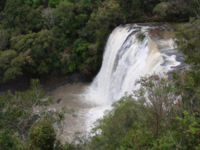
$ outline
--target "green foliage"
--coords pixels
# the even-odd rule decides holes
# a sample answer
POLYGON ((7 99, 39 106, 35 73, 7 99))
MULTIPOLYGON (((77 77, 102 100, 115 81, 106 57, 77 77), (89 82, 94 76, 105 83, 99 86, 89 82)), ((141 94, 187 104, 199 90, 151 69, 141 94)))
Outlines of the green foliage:
POLYGON ((12 68, 12 65, 10 63, 12 59, 13 59, 17 56, 17 52, 13 50, 6 50, 8 51, 3 51, 0 55, 0 68, 1 72, 0 75, 5 78, 2 78, 5 80, 14 78, 18 75, 22 74, 21 69, 14 66, 12 68))
MULTIPOLYGON (((183 0, 166 1, 154 0, 80 0, 8 0, 6 1, 0 1, 0 82, 16 78, 22 74, 37 75, 51 73, 52 71, 66 73, 78 71, 84 74, 91 74, 96 72, 100 68, 104 48, 108 36, 115 27, 123 23, 141 22, 153 20, 153 11, 158 14, 158 21, 166 20, 173 21, 177 21, 188 20, 189 16, 194 16, 193 10, 200 15, 197 1, 183 0), (160 2, 168 2, 168 8, 161 7, 160 2)), ((174 82, 169 82, 156 76, 148 78, 143 78, 137 83, 141 84, 141 88, 133 93, 133 95, 123 97, 120 101, 113 104, 114 109, 106 114, 104 118, 98 121, 91 142, 87 147, 93 150, 98 149, 120 149, 118 150, 131 149, 199 149, 199 123, 200 105, 199 94, 200 90, 199 47, 199 25, 199 20, 191 19, 190 23, 181 25, 177 29, 175 40, 179 50, 186 55, 186 63, 193 64, 190 69, 191 70, 174 72, 173 78, 174 82)), ((60 123, 64 118, 64 113, 74 113, 69 110, 64 109, 60 112, 55 112, 47 111, 46 109, 50 101, 45 95, 37 80, 32 83, 31 90, 24 92, 17 92, 13 94, 9 92, 0 94, 0 130, 0 149, 22 149, 22 145, 26 145, 28 149, 52 149, 54 143, 59 150, 80 148, 67 143, 64 147, 57 140, 55 144, 55 132, 51 123, 60 123), (43 111, 36 113, 33 109, 38 107, 43 111), (24 143, 29 142, 29 147, 24 143)), ((145 34, 138 34, 138 39, 142 41, 145 34)))
POLYGON ((145 149, 150 149, 148 148, 152 147, 153 141, 155 140, 151 132, 147 131, 149 130, 142 127, 138 127, 137 129, 139 130, 131 129, 126 133, 125 137, 122 137, 121 140, 121 146, 122 144, 124 148, 130 148, 130 149, 132 148, 140 150, 145 149))
MULTIPOLYGON (((71 51, 72 55, 72 59, 71 63, 74 64, 76 64, 78 67, 82 65, 81 61, 82 62, 84 62, 88 60, 88 56, 92 55, 91 54, 88 48, 88 46, 91 44, 86 41, 87 40, 81 39, 77 39, 74 43, 72 53, 71 51)), ((83 71, 83 73, 87 73, 85 72, 83 71)), ((87 68, 84 69, 87 70, 87 68)), ((86 64, 85 62, 84 64, 86 64)))
POLYGON ((183 112, 184 118, 177 118, 178 122, 179 122, 180 130, 181 132, 178 134, 182 134, 181 139, 184 140, 185 144, 185 148, 190 149, 199 149, 200 144, 199 135, 200 130, 199 126, 199 122, 197 122, 197 120, 195 116, 197 115, 193 114, 190 114, 186 111, 183 112))
POLYGON ((23 5, 22 1, 20 0, 8 0, 6 3, 4 11, 3 27, 5 28, 16 29, 14 30, 21 29, 19 30, 23 33, 28 33, 28 31, 33 30, 31 31, 36 30, 36 31, 41 28, 41 20, 40 9, 34 9, 32 8, 28 5, 23 5))
POLYGON ((42 6, 42 0, 33 0, 33 8, 38 8, 41 4, 42 6))
POLYGON ((1 30, 0 28, 0 51, 1 51, 5 50, 8 46, 9 42, 9 35, 8 31, 4 30, 1 30))
POLYGON ((189 23, 181 25, 178 26, 177 31, 175 35, 175 41, 178 46, 177 48, 184 54, 186 55, 186 62, 192 64, 190 63, 199 64, 200 62, 200 54, 199 56, 200 50, 200 46, 198 40, 199 42, 200 36, 200 31, 199 27, 200 25, 200 21, 193 18, 191 18, 189 23))
POLYGON ((193 16, 194 14, 191 8, 191 6, 194 0, 189 0, 191 1, 185 0, 168 0, 170 1, 165 1, 158 4, 156 6, 153 11, 154 15, 155 13, 159 19, 167 21, 177 21, 175 22, 184 21, 188 21, 189 16, 193 16))
MULTIPOLYGON (((177 89, 173 81, 168 81, 159 77, 159 76, 154 75, 148 78, 143 78, 137 82, 141 87, 131 95, 127 95, 119 100, 119 101, 113 104, 113 109, 105 114, 104 118, 97 121, 95 127, 93 131, 94 136, 91 138, 91 142, 89 145, 90 148, 95 150, 112 149, 110 150, 117 149, 137 149, 139 150, 148 149, 198 149, 200 143, 199 139, 200 121, 198 117, 199 116, 199 112, 194 113, 196 108, 186 107, 185 106, 191 105, 191 101, 187 101, 184 97, 185 95, 187 98, 187 93, 180 93, 180 89, 177 89)), ((195 106, 199 108, 199 105, 195 105, 198 103, 194 103, 195 106)))
POLYGON ((0 149, 5 150, 21 150, 23 146, 22 145, 22 144, 19 139, 16 139, 18 138, 10 134, 8 134, 1 130, 0 133, 0 149))
POLYGON ((199 109, 200 105, 199 97, 200 91, 200 70, 198 64, 197 66, 191 66, 191 68, 187 70, 181 70, 174 72, 173 73, 173 77, 176 82, 175 81, 175 86, 176 86, 178 90, 179 88, 178 93, 183 96, 181 96, 182 98, 182 102, 181 102, 183 109, 188 111, 190 114, 199 112, 198 107, 199 109))
MULTIPOLYGON (((36 80, 31 80, 31 84, 30 89, 24 92, 16 92, 13 94, 9 91, 6 93, 0 93, 0 126, 1 129, 0 134, 0 149, 11 150, 19 150, 23 149, 32 150, 30 149, 39 150, 52 150, 56 141, 56 135, 53 127, 53 123, 61 128, 63 123, 62 121, 65 119, 65 114, 67 113, 75 117, 75 111, 72 109, 66 109, 64 106, 61 111, 57 111, 49 110, 48 107, 52 102, 51 98, 47 97, 44 92, 41 85, 40 86, 39 80, 35 79, 36 80)), ((60 143, 59 146, 61 148, 64 146, 60 143)))
POLYGON ((165 19, 166 19, 166 16, 167 18, 170 13, 172 8, 170 7, 172 7, 170 3, 171 2, 163 2, 158 4, 157 4, 153 11, 153 13, 158 15, 160 18, 165 19))
POLYGON ((145 34, 143 33, 138 33, 136 36, 138 40, 142 42, 145 37, 145 34))
POLYGON ((49 0, 48 5, 50 7, 54 7, 59 4, 62 0, 49 0))
POLYGON ((135 91, 133 95, 123 97, 121 100, 113 104, 114 108, 104 116, 104 118, 98 121, 97 125, 94 129, 95 136, 92 138, 91 149, 115 149, 121 145, 125 148, 140 149, 148 149, 152 147, 154 142, 165 134, 167 128, 170 128, 170 126, 166 126, 172 121, 170 119, 173 114, 170 110, 172 109, 173 103, 176 96, 175 93, 171 93, 175 90, 171 83, 167 83, 167 81, 156 76, 152 76, 151 78, 143 78, 137 83, 140 83, 142 87, 139 90, 135 91), (166 106, 170 111, 164 111, 166 106), (147 94, 148 92, 148 96, 144 96, 147 94))
POLYGON ((142 13, 143 13, 141 9, 142 3, 142 1, 140 0, 133 0, 135 1, 129 0, 115 0, 120 6, 121 7, 124 21, 127 20, 137 19, 138 17, 142 15, 142 13))
POLYGON ((30 131, 28 135, 28 149, 33 150, 37 149, 38 150, 52 150, 54 146, 54 143, 56 139, 56 135, 52 124, 53 123, 51 119, 47 116, 44 116, 42 120, 38 122, 36 122, 31 126, 30 131))
POLYGON ((103 32, 108 32, 110 26, 117 24, 117 19, 120 19, 120 6, 116 2, 111 0, 112 1, 107 1, 103 2, 101 7, 98 8, 97 12, 93 12, 91 15, 90 19, 87 23, 86 27, 83 30, 81 34, 83 35, 81 36, 86 36, 90 38, 90 40, 96 42, 95 40, 97 40, 101 39, 101 36, 105 36, 103 34, 103 32), (100 24, 103 22, 104 22, 104 24, 100 24))
POLYGON ((0 13, 3 9, 4 11, 5 1, 0 1, 0 13))
POLYGON ((74 4, 70 2, 66 2, 64 1, 60 3, 59 4, 56 8, 55 11, 55 23, 57 26, 63 28, 61 29, 66 29, 70 31, 65 31, 66 33, 70 32, 71 28, 70 30, 71 25, 71 21, 74 16, 73 17, 73 12, 74 4))
MULTIPOLYGON (((51 0, 7 0, 4 8, 4 3, 3 1, 0 9, 3 9, 0 14, 0 51, 14 50, 17 52, 17 56, 9 60, 4 69, 0 69, 0 78, 1 82, 16 78, 21 75, 27 75, 31 76, 35 75, 46 74, 53 72, 63 73, 65 74, 71 72, 78 71, 84 74, 94 74, 100 69, 103 52, 108 36, 115 27, 123 23, 142 22, 146 21, 159 20, 158 18, 153 18, 153 8, 162 1, 158 0, 105 0, 51 0)), ((184 4, 179 6, 178 0, 168 2, 173 6, 172 14, 177 18, 186 18, 186 20, 191 13, 189 12, 194 9, 198 12, 198 4, 193 2, 180 0, 184 4)), ((195 59, 198 59, 198 55, 194 55, 195 59)), ((173 18, 169 18, 169 20, 173 20, 173 18)), ((140 37, 142 40, 143 36, 140 37)))
POLYGON ((22 75, 22 71, 20 67, 11 67, 13 68, 8 68, 5 73, 4 76, 4 81, 8 81, 7 80, 16 78, 18 76, 22 75))
POLYGON ((23 92, 15 92, 15 94, 10 93, 12 92, 3 93, 2 92, 0 96, 1 102, 0 108, 1 106, 0 116, 1 120, 0 125, 1 129, 2 129, 7 132, 13 132, 18 134, 20 139, 24 140, 26 137, 28 133, 28 131, 30 127, 37 118, 38 120, 38 116, 41 112, 42 114, 45 109, 45 108, 51 101, 50 99, 46 97, 38 80, 32 80, 31 82, 31 86, 30 90, 27 91, 22 93, 23 92), (38 114, 34 113, 34 109, 35 107, 42 108, 44 108, 44 110, 42 111, 38 114))
MULTIPOLYGON (((23 63, 23 67, 30 71, 32 74, 37 73, 41 74, 43 73, 47 73, 53 68, 55 68, 55 63, 60 60, 59 59, 59 53, 55 50, 56 41, 53 30, 42 30, 41 32, 35 33, 13 37, 11 41, 11 47, 17 51, 19 56, 23 63)), ((21 66, 18 67, 22 67, 22 63, 18 65, 21 65, 21 66)))
POLYGON ((90 18, 85 27, 81 30, 80 35, 87 39, 87 43, 91 43, 90 44, 88 48, 89 57, 81 64, 84 64, 78 67, 81 72, 88 74, 90 74, 95 68, 99 68, 101 64, 98 62, 101 62, 102 58, 103 51, 108 35, 112 29, 116 26, 117 26, 118 22, 121 18, 120 9, 121 11, 119 4, 118 4, 113 0, 109 0, 111 1, 105 1, 98 7, 97 11, 92 12, 90 18))
POLYGON ((24 4, 32 6, 33 5, 33 1, 31 0, 24 0, 24 4))

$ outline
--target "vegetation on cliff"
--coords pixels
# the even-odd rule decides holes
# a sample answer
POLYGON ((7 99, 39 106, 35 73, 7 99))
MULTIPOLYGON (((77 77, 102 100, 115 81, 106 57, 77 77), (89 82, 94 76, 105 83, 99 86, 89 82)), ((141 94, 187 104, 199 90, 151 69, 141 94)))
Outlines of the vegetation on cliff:
POLYGON ((166 1, 171 9, 165 12, 165 9, 159 9, 162 1, 158 0, 136 0, 132 1, 128 0, 80 0, 42 0, 9 0, 0 2, 0 82, 11 80, 23 75, 30 76, 46 74, 53 72, 58 72, 64 74, 76 71, 78 71, 83 74, 92 74, 97 72, 101 65, 103 52, 105 44, 110 33, 117 25, 128 23, 150 21, 188 21, 190 16, 194 16, 193 7, 196 11, 198 5, 194 4, 195 0, 191 1, 185 0, 166 1))

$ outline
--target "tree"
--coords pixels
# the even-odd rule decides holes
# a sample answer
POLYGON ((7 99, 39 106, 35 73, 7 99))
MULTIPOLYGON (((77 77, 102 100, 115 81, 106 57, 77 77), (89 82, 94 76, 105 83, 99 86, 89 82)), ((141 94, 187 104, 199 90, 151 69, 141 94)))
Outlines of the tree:
POLYGON ((105 36, 110 29, 110 27, 115 26, 118 24, 118 19, 121 19, 120 5, 119 4, 112 0, 103 2, 99 8, 98 6, 98 10, 93 12, 91 15, 90 19, 87 23, 85 27, 83 29, 81 33, 81 36, 83 36, 89 39, 90 42, 95 42, 105 36), (104 22, 104 24, 101 23, 104 22), (104 35, 103 33, 104 31, 104 35))
POLYGON ((54 13, 52 9, 48 7, 49 8, 44 9, 42 13, 42 16, 44 23, 48 28, 49 29, 53 28, 54 26, 55 28, 55 24, 54 21, 55 23, 54 13))
POLYGON ((180 96, 181 94, 181 99, 180 104, 182 107, 182 111, 186 110, 190 114, 196 114, 197 116, 198 117, 200 113, 200 98, 199 100, 200 92, 200 72, 199 65, 192 65, 191 64, 190 69, 184 70, 184 69, 176 71, 172 73, 173 77, 173 79, 175 82, 175 86, 177 87, 178 91, 177 91, 180 96))
POLYGON ((0 12, 3 11, 5 5, 5 1, 3 0, 4 1, 0 1, 0 12))
POLYGON ((200 19, 200 2, 197 0, 193 0, 193 2, 191 6, 193 9, 196 15, 196 18, 199 19, 200 19))
POLYGON ((73 11, 74 7, 74 4, 70 2, 64 1, 63 1, 59 3, 59 6, 58 4, 55 10, 55 24, 59 27, 60 27, 65 31, 63 32, 68 33, 72 32, 72 28, 71 24, 72 20, 74 17, 73 11))
POLYGON ((42 120, 38 122, 36 122, 31 126, 27 141, 28 141, 28 149, 31 150, 36 150, 34 149, 41 150, 53 150, 54 144, 56 140, 56 134, 53 127, 52 123, 53 123, 51 119, 47 116, 44 116, 42 120))
POLYGON ((174 20, 187 21, 189 20, 189 16, 193 16, 194 13, 193 12, 191 9, 191 2, 192 4, 193 0, 169 0, 169 1, 171 5, 172 6, 170 10, 171 10, 171 17, 175 16, 174 17, 174 20))
POLYGON ((162 20, 168 21, 172 21, 172 20, 177 22, 188 21, 190 16, 194 16, 194 12, 192 11, 192 7, 194 0, 168 0, 170 1, 165 1, 158 4, 156 6, 153 11, 154 13, 154 14, 158 15, 158 18, 162 20))
POLYGON ((0 106, 1 107, 0 116, 1 120, 0 125, 1 129, 8 133, 12 132, 17 133, 17 136, 23 141, 25 140, 28 134, 30 128, 33 123, 38 119, 39 119, 42 114, 45 113, 47 106, 51 103, 51 99, 45 96, 44 92, 42 89, 41 85, 39 84, 39 80, 32 80, 31 82, 31 86, 30 90, 27 91, 22 93, 23 92, 15 92, 15 95, 10 92, 5 93, 1 93, 0 98, 1 99, 0 106), (37 112, 40 108, 41 110, 42 111, 37 112))
MULTIPOLYGON (((20 68, 16 70, 11 70, 11 68, 13 69, 10 62, 11 62, 11 60, 15 58, 17 56, 17 52, 13 50, 7 50, 0 53, 0 68, 1 72, 0 74, 1 80, 0 82, 2 82, 2 80, 12 79, 13 78, 17 76, 17 75, 21 75, 22 73, 20 69, 20 68), (13 71, 15 72, 12 72, 13 71)), ((18 68, 18 66, 16 66, 13 68, 18 68)))
POLYGON ((15 137, 11 134, 5 133, 2 129, 0 132, 0 149, 5 150, 21 150, 23 147, 22 142, 16 137, 15 137))
POLYGON ((83 60, 83 62, 79 62, 78 69, 82 72, 86 74, 90 74, 96 71, 98 67, 99 68, 101 64, 98 62, 101 62, 102 58, 103 51, 108 35, 115 26, 117 26, 119 20, 121 19, 120 8, 119 4, 112 0, 108 1, 105 1, 101 3, 103 4, 99 6, 97 10, 92 12, 91 16, 86 25, 79 33, 82 38, 77 39, 74 43, 71 57, 82 58, 79 60, 83 60))
MULTIPOLYGON (((22 59, 24 63, 23 67, 31 73, 34 74, 38 73, 39 74, 46 73, 50 72, 51 69, 57 67, 56 65, 60 66, 59 65, 59 54, 55 47, 56 45, 56 39, 55 39, 53 30, 43 30, 37 33, 31 33, 26 35, 22 35, 15 37, 14 36, 11 40, 11 47, 17 51, 18 52, 18 56, 23 55, 27 56, 24 58, 26 59, 22 59)), ((23 58, 25 57, 20 57, 23 58)))
POLYGON ((19 30, 23 33, 28 33, 28 31, 38 31, 41 27, 41 18, 40 11, 41 13, 41 8, 35 9, 32 8, 28 5, 24 5, 22 0, 8 0, 6 3, 4 10, 3 19, 3 27, 5 28, 16 29, 14 30, 21 29, 19 30))
POLYGON ((48 5, 50 7, 56 7, 56 5, 57 5, 63 0, 49 0, 48 5))
POLYGON ((44 3, 41 3, 44 1, 41 0, 33 0, 33 6, 32 4, 33 8, 37 8, 44 3))
POLYGON ((0 137, 2 137, 0 141, 5 141, 5 145, 0 142, 0 148, 2 147, 10 149, 22 149, 22 147, 25 149, 42 149, 40 150, 46 149, 50 150, 53 146, 56 139, 57 138, 55 132, 56 132, 60 135, 63 133, 58 131, 65 127, 63 122, 62 122, 65 118, 66 113, 76 116, 73 109, 66 109, 64 106, 61 111, 56 111, 48 109, 49 104, 52 103, 51 98, 47 97, 44 92, 41 85, 39 84, 39 80, 31 80, 31 85, 30 90, 23 92, 16 92, 13 94, 10 92, 4 93, 0 93, 0 125, 1 130, 0 131, 0 137), (57 126, 57 130, 54 130, 53 125, 57 126))
MULTIPOLYGON (((200 122, 198 113, 195 112, 196 107, 187 107, 187 105, 191 105, 191 101, 194 97, 189 100, 183 96, 187 96, 187 93, 181 95, 178 88, 182 88, 178 86, 172 81, 168 81, 156 75, 154 75, 147 78, 141 78, 137 83, 141 86, 138 90, 134 91, 132 95, 126 95, 117 102, 113 103, 113 108, 111 111, 107 111, 103 118, 104 119, 99 119, 96 123, 92 133, 95 135, 91 138, 91 142, 88 147, 95 150, 112 149, 138 149, 140 150, 147 149, 198 149, 200 144, 199 140, 199 130, 200 122)), ((196 105, 197 107, 200 105, 196 105)))
POLYGON ((175 35, 175 41, 178 47, 176 48, 179 50, 184 54, 185 54, 186 58, 186 63, 193 64, 191 63, 198 64, 200 63, 200 55, 199 57, 200 49, 200 45, 198 41, 199 41, 200 37, 200 28, 199 30, 200 25, 200 21, 193 18, 191 18, 189 23, 188 23, 181 25, 178 26, 177 31, 175 35))
POLYGON ((6 49, 8 45, 9 34, 8 33, 6 30, 0 30, 0 51, 2 51, 6 49))

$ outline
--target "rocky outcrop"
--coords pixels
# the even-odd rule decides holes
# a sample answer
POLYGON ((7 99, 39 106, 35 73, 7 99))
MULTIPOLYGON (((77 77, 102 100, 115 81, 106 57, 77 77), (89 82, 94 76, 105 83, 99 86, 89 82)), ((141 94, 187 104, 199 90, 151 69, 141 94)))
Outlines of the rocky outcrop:
MULTIPOLYGON (((50 92, 60 86, 74 83, 83 82, 91 82, 94 76, 83 75, 79 73, 67 74, 69 75, 53 74, 54 73, 46 75, 45 75, 37 77, 31 77, 34 78, 38 78, 40 79, 40 83, 43 85, 44 89, 46 92, 50 92)), ((12 92, 17 91, 24 91, 28 89, 29 89, 30 83, 30 78, 24 76, 7 82, 5 83, 1 83, 0 86, 0 92, 4 92, 8 90, 11 90, 12 92)))

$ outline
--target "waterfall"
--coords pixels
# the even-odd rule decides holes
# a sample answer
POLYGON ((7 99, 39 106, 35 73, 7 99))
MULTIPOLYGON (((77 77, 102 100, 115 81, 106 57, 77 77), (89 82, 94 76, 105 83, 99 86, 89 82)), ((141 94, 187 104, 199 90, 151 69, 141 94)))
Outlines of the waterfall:
POLYGON ((149 34, 149 30, 156 27, 141 26, 133 25, 127 25, 125 26, 120 26, 114 29, 110 36, 106 45, 103 60, 102 66, 98 74, 91 85, 90 85, 85 93, 87 101, 88 100, 96 105, 88 114, 89 120, 88 125, 91 125, 91 121, 92 122, 99 118, 103 116, 103 111, 111 108, 111 104, 115 101, 119 100, 126 93, 131 94, 133 90, 139 88, 135 86, 135 81, 139 79, 143 76, 147 76, 153 74, 161 74, 165 72, 171 71, 174 67, 182 64, 175 59, 178 55, 173 46, 169 41, 173 41, 172 39, 164 40, 157 40, 157 43, 150 38, 149 34), (138 40, 137 35, 139 33, 143 33, 145 36, 143 40, 138 40), (158 44, 163 45, 163 48, 158 49, 158 44))

